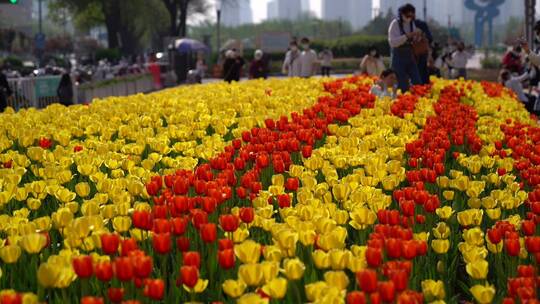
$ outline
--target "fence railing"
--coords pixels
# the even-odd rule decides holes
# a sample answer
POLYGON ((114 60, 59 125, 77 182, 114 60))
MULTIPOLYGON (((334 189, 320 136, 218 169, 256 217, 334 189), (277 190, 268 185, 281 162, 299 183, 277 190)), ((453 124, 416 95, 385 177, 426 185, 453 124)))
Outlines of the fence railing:
MULTIPOLYGON (((73 100, 75 104, 88 103, 96 98, 104 98, 110 96, 123 96, 152 91, 154 86, 151 74, 143 74, 139 75, 131 75, 108 80, 100 81, 73 86, 73 100)), ((61 76, 45 76, 43 77, 28 77, 24 78, 8 79, 8 82, 13 93, 7 104, 17 110, 30 107, 43 108, 51 104, 59 101, 57 94, 57 89, 61 76)))

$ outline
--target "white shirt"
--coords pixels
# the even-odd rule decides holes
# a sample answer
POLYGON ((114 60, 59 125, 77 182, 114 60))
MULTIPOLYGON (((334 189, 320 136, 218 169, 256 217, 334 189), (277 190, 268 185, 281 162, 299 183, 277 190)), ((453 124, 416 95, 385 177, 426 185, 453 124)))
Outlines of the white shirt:
POLYGON ((302 51, 300 58, 301 66, 301 72, 300 76, 303 77, 309 77, 313 75, 314 71, 314 66, 317 60, 317 55, 315 51, 311 49, 306 50, 302 51))
POLYGON ((393 99, 396 98, 396 89, 394 88, 388 88, 382 83, 376 83, 370 88, 370 93, 380 98, 387 97, 389 97, 393 99))
POLYGON ((290 77, 300 77, 302 68, 301 69, 302 64, 300 59, 301 55, 300 51, 298 51, 292 52, 290 49, 286 54, 282 69, 284 74, 286 74, 290 77))
MULTIPOLYGON (((408 39, 406 35, 403 34, 400 28, 398 19, 394 19, 390 24, 388 31, 388 39, 389 43, 392 48, 396 48, 401 46, 406 43, 408 39)), ((412 26, 412 32, 411 29, 411 23, 403 21, 403 32, 408 33, 413 32, 417 30, 413 22, 412 26)))
POLYGON ((520 101, 527 103, 529 101, 523 90, 522 82, 529 77, 527 73, 523 73, 522 75, 518 76, 511 76, 510 79, 505 82, 504 85, 508 88, 515 92, 520 101))
POLYGON ((452 55, 451 63, 452 67, 458 69, 462 69, 466 68, 466 67, 468 60, 471 56, 468 52, 464 51, 462 51, 456 50, 452 55))
POLYGON ((324 52, 320 53, 321 61, 321 66, 326 67, 331 67, 331 62, 333 58, 333 56, 332 52, 328 50, 329 51, 322 51, 324 52))

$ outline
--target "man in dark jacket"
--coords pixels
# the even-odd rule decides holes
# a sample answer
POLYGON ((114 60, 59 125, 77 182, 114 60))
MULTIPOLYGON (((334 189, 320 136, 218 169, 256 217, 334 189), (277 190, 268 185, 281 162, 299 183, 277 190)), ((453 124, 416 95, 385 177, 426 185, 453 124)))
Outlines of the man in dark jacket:
POLYGON ((245 63, 244 59, 240 56, 238 56, 237 51, 235 49, 227 51, 226 56, 227 57, 223 65, 223 72, 224 80, 230 83, 230 82, 235 81, 239 81, 241 76, 242 69, 245 63))
MULTIPOLYGON (((429 73, 427 63, 429 54, 425 54, 417 58, 417 62, 421 80, 423 84, 425 84, 429 83, 429 73)), ((423 32, 429 43, 431 45, 433 41, 433 37, 426 22, 421 20, 415 19, 415 26, 423 32)))
POLYGON ((0 112, 3 112, 7 107, 7 100, 12 94, 12 92, 6 77, 4 73, 0 70, 0 112))

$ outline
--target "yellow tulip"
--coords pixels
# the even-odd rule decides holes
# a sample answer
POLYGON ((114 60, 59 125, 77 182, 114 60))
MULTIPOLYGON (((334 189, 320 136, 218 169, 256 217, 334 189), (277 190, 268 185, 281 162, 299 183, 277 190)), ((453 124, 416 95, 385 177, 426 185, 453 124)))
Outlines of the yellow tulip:
POLYGON ((445 239, 433 239, 431 242, 431 246, 434 251, 439 254, 445 254, 448 250, 450 246, 450 244, 449 240, 445 239))
POLYGON ((268 282, 277 277, 277 276, 279 272, 279 264, 278 262, 270 261, 265 261, 261 263, 260 263, 262 270, 265 283, 266 282, 268 282))
POLYGON ((3 261, 4 263, 9 264, 15 263, 19 258, 21 254, 21 249, 19 246, 15 245, 8 245, 1 248, 0 249, 0 257, 3 261))
POLYGON ((301 243, 305 246, 309 246, 314 244, 316 236, 316 234, 315 230, 303 230, 299 231, 299 239, 301 243))
POLYGON ((247 286, 246 285, 243 281, 239 280, 225 280, 223 284, 222 285, 223 291, 229 296, 233 298, 237 298, 241 296, 244 292, 247 286))
POLYGON ((332 194, 333 194, 335 199, 338 201, 342 202, 346 200, 349 194, 350 189, 349 189, 348 185, 344 184, 336 184, 332 189, 332 194))
POLYGON ((445 190, 444 192, 443 190, 443 197, 447 200, 453 200, 454 196, 454 191, 449 190, 445 190))
POLYGON ((53 222, 56 227, 61 228, 66 227, 73 219, 73 214, 69 209, 64 207, 65 208, 60 208, 55 212, 52 215, 53 222))
POLYGON ((196 284, 193 288, 188 287, 185 285, 183 285, 184 289, 190 293, 202 293, 207 287, 209 282, 207 281, 209 280, 204 280, 199 278, 196 284))
POLYGON ((305 269, 305 265, 297 258, 293 258, 295 259, 286 259, 283 264, 285 273, 288 279, 292 280, 296 280, 300 279, 303 275, 305 269))
POLYGON ((313 250, 312 256, 315 266, 319 269, 325 269, 329 267, 330 267, 330 261, 328 253, 322 250, 318 249, 314 251, 313 250))
POLYGON ((358 230, 366 229, 368 227, 374 224, 377 218, 377 215, 371 210, 367 208, 363 207, 359 207, 354 209, 354 211, 350 213, 350 219, 351 217, 350 225, 354 228, 358 230))
POLYGON ((113 219, 113 226, 114 230, 120 233, 122 233, 127 232, 130 228, 132 224, 132 221, 130 217, 128 216, 118 216, 113 219))
POLYGON ((39 299, 38 299, 37 295, 36 295, 32 293, 24 293, 22 299, 22 304, 37 304, 39 303, 39 299))
POLYGON ((327 282, 320 281, 318 282, 317 282, 305 285, 305 290, 306 296, 309 302, 313 302, 320 298, 322 296, 321 295, 328 286, 327 282))
POLYGON ((269 302, 269 300, 265 298, 262 298, 259 294, 255 293, 249 293, 242 296, 237 300, 237 304, 268 304, 269 302))
POLYGON ((451 231, 450 229, 445 222, 439 222, 432 230, 434 236, 438 239, 447 239, 450 235, 451 231))
POLYGON ((42 234, 38 233, 33 233, 23 236, 19 243, 20 246, 28 253, 33 254, 38 253, 43 249, 47 242, 47 238, 42 234))
POLYGON ((89 195, 90 191, 90 185, 86 182, 82 182, 75 185, 75 190, 78 195, 83 198, 85 198, 89 195))
POLYGON ((37 272, 37 277, 39 282, 42 286, 46 288, 55 287, 55 285, 59 279, 61 275, 61 269, 58 267, 47 262, 40 265, 37 272))
POLYGON ((282 299, 285 295, 287 291, 287 287, 288 283, 287 279, 283 278, 274 278, 263 286, 262 288, 263 292, 271 297, 271 298, 276 299, 282 299))
POLYGON ((485 279, 487 275, 489 266, 489 263, 485 260, 480 259, 467 264, 466 266, 466 270, 467 272, 472 278, 477 279, 485 279))
POLYGON ((259 286, 261 283, 263 279, 263 275, 262 268, 260 264, 244 264, 239 267, 238 273, 239 277, 239 278, 249 286, 259 286))
POLYGON ((481 304, 485 304, 492 303, 492 301, 496 291, 494 287, 491 285, 480 285, 478 284, 473 286, 469 289, 472 294, 477 302, 481 304))
POLYGON ((469 244, 479 246, 483 245, 484 239, 484 234, 480 228, 479 227, 475 227, 475 228, 465 230, 462 234, 463 239, 469 244))
POLYGON ((261 253, 261 245, 253 240, 246 240, 240 244, 236 244, 234 247, 235 254, 241 262, 245 264, 254 263, 258 263, 261 253))
POLYGON ((324 274, 324 278, 327 284, 331 286, 334 286, 342 290, 346 289, 349 283, 349 281, 348 277, 345 272, 341 271, 328 271, 324 274))
POLYGON ((439 299, 441 300, 445 298, 445 292, 444 283, 441 281, 428 280, 424 280, 421 284, 422 292, 425 296, 426 300, 431 301, 435 299, 439 299))
POLYGON ((450 218, 454 212, 450 206, 445 206, 436 209, 436 213, 442 220, 446 220, 450 218))
POLYGON ((263 250, 263 253, 264 257, 267 261, 271 261, 280 262, 282 258, 282 254, 280 249, 276 246, 271 245, 269 246, 265 246, 263 250))

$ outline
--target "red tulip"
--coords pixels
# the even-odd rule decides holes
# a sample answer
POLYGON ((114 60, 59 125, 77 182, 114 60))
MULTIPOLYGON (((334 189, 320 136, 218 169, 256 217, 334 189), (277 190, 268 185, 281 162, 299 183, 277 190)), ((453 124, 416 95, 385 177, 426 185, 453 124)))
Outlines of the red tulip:
POLYGON ((165 284, 163 280, 161 279, 151 279, 146 282, 145 285, 144 291, 144 295, 153 300, 157 301, 161 301, 163 297, 165 288, 165 284))
MULTIPOLYGON (((213 197, 204 197, 201 206, 203 211, 204 211, 208 214, 212 214, 216 209, 218 204, 216 199, 213 197)), ((221 194, 218 190, 214 189, 209 189, 208 191, 209 195, 211 192, 214 196, 214 192, 217 197, 221 198, 221 194)))
POLYGON ((487 234, 488 238, 492 244, 498 244, 502 239, 502 231, 498 228, 492 228, 494 229, 489 229, 487 230, 487 234))
POLYGON ((155 219, 166 219, 168 218, 169 208, 167 205, 157 205, 157 204, 152 207, 152 213, 155 219))
POLYGON ((178 249, 182 252, 188 251, 190 247, 190 239, 187 237, 182 236, 177 238, 176 241, 178 249))
POLYGON ((21 304, 23 303, 22 296, 20 293, 5 293, 7 294, 3 294, 0 298, 0 303, 3 304, 21 304))
POLYGON ((220 266, 224 269, 230 269, 234 267, 235 265, 235 257, 234 250, 232 249, 224 249, 226 250, 222 250, 218 251, 218 261, 220 266))
POLYGON ((356 273, 357 278, 359 286, 362 290, 368 293, 376 292, 377 288, 377 284, 378 282, 377 278, 377 274, 374 270, 368 269, 367 269, 356 273))
POLYGON ((44 149, 49 149, 52 145, 52 141, 50 139, 44 138, 40 138, 39 142, 39 146, 44 149))
POLYGON ((208 215, 205 211, 198 209, 193 209, 195 210, 191 210, 192 218, 192 222, 194 227, 199 230, 201 226, 202 225, 208 223, 208 215))
POLYGON ((117 278, 121 281, 126 282, 124 281, 129 281, 133 278, 134 272, 133 266, 132 259, 128 257, 119 257, 114 260, 114 271, 117 278))
POLYGON ((416 241, 412 240, 407 240, 409 241, 402 241, 402 247, 401 252, 402 250, 402 255, 405 259, 410 260, 416 257, 417 249, 417 245, 416 241))
POLYGON ((172 232, 171 231, 171 224, 168 219, 160 218, 155 218, 153 222, 153 232, 157 234, 166 233, 172 232))
POLYGON ((144 255, 134 256, 133 259, 134 273, 137 278, 142 278, 140 279, 148 278, 152 272, 153 266, 153 262, 151 257, 149 256, 144 255))
POLYGON ((370 267, 376 268, 382 264, 382 254, 381 249, 368 246, 366 250, 365 255, 367 263, 370 267))
POLYGON ((518 271, 518 276, 521 277, 534 277, 535 275, 535 269, 533 265, 519 265, 517 269, 518 271))
POLYGON ((93 269, 92 258, 91 256, 84 255, 80 255, 82 256, 75 257, 72 262, 74 270, 78 277, 83 278, 87 278, 91 277, 93 273, 93 269))
POLYGON ((531 236, 525 238, 525 245, 527 250, 531 253, 536 253, 540 252, 540 236, 531 236))
POLYGON ((401 244, 401 240, 393 238, 390 238, 386 240, 385 245, 386 253, 388 257, 393 259, 397 259, 401 257, 401 250, 402 246, 401 244))
POLYGON ((201 225, 200 230, 201 237, 204 242, 209 243, 213 242, 216 240, 217 236, 217 232, 216 225, 212 223, 207 223, 209 224, 205 224, 201 225))
POLYGON ((84 148, 80 145, 78 145, 74 146, 74 149, 73 149, 75 153, 78 152, 82 151, 83 149, 84 148))
POLYGON ((100 236, 101 241, 102 249, 105 254, 110 255, 115 254, 118 250, 118 249, 120 242, 120 238, 117 234, 113 233, 105 233, 100 236))
POLYGON ((218 242, 218 249, 221 250, 229 249, 233 249, 234 245, 233 241, 230 239, 219 239, 218 242))
POLYGON ((105 303, 102 297, 96 297, 86 296, 82 298, 80 303, 83 304, 103 304, 105 303))
POLYGON ((197 268, 198 269, 200 268, 201 258, 199 252, 195 251, 190 251, 188 252, 183 252, 183 265, 189 266, 193 266, 197 268))
POLYGON ((182 235, 184 234, 186 230, 189 223, 189 219, 188 218, 184 216, 185 217, 178 217, 171 219, 172 229, 173 234, 177 236, 182 235))
POLYGON ((241 199, 245 199, 247 196, 247 191, 243 186, 242 188, 241 186, 236 188, 236 192, 237 196, 241 199))
POLYGON ((278 202, 279 207, 282 208, 286 208, 291 206, 291 199, 289 195, 290 194, 281 194, 277 196, 278 202))
POLYGON ((392 272, 391 272, 389 277, 394 284, 395 288, 398 292, 400 292, 406 289, 408 284, 409 277, 406 271, 404 270, 396 270, 392 272))
POLYGON ((138 249, 138 247, 136 239, 132 238, 128 238, 130 239, 125 239, 121 241, 121 249, 120 247, 121 255, 123 256, 127 256, 129 253, 130 252, 138 249))
POLYGON ((532 221, 528 220, 524 220, 522 223, 521 227, 522 233, 526 236, 530 236, 536 233, 536 224, 532 221))
POLYGON ((352 291, 348 293, 346 298, 347 304, 366 304, 367 302, 366 296, 365 293, 358 291, 352 291))
POLYGON ((518 256, 519 254, 520 248, 519 239, 515 238, 506 238, 504 243, 507 254, 511 256, 518 256))
POLYGON ((373 304, 378 304, 382 303, 381 297, 379 293, 377 292, 375 292, 370 294, 370 303, 373 304))
POLYGON ((111 280, 113 276, 113 269, 112 264, 108 261, 101 261, 96 264, 95 267, 94 271, 97 279, 101 281, 106 282, 111 280))
POLYGON ((135 210, 133 213, 132 217, 133 225, 136 229, 137 228, 144 230, 150 230, 154 227, 153 226, 152 216, 150 212, 146 211, 139 210, 135 210))
POLYGON ((172 246, 170 235, 169 233, 160 233, 158 234, 154 233, 152 239, 152 243, 154 251, 155 251, 159 254, 166 254, 170 252, 171 250, 171 244, 172 246))
POLYGON ((297 190, 299 186, 299 182, 298 178, 290 177, 289 179, 288 177, 285 183, 285 188, 290 191, 295 191, 297 190))
POLYGON ((236 215, 230 214, 224 214, 219 217, 219 225, 220 223, 222 229, 227 232, 232 232, 236 231, 237 228, 238 230, 238 225, 240 225, 238 218, 236 215))
POLYGON ((240 219, 245 223, 251 223, 254 219, 254 209, 251 207, 241 207, 239 213, 240 219))
POLYGON ((107 292, 109 300, 113 303, 120 303, 123 299, 124 294, 124 290, 123 288, 119 288, 109 287, 107 292))
POLYGON ((147 183, 146 186, 147 193, 151 196, 156 196, 161 188, 157 182, 152 182, 154 181, 147 183))
POLYGON ((235 149, 237 150, 241 148, 242 143, 240 139, 234 139, 232 142, 232 144, 234 148, 235 149))
POLYGON ((192 288, 197 284, 199 277, 199 273, 197 268, 192 266, 182 266, 180 269, 180 275, 181 273, 180 282, 190 288, 192 288))
POLYGON ((391 281, 387 281, 389 282, 381 282, 379 285, 379 293, 383 302, 391 302, 394 300, 396 291, 394 283, 391 281))

